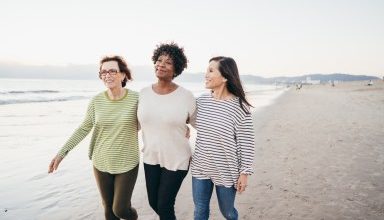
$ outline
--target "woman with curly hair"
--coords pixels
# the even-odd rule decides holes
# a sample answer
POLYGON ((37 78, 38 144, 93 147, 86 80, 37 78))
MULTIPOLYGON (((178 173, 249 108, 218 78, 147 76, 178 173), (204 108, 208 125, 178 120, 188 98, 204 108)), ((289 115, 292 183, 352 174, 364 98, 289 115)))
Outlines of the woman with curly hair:
POLYGON ((142 89, 139 95, 138 118, 141 127, 144 145, 142 150, 147 191, 149 203, 152 209, 157 213, 161 220, 171 220, 176 219, 174 208, 175 200, 183 180, 188 172, 191 155, 191 150, 187 136, 187 124, 191 118, 195 111, 196 105, 195 98, 191 92, 173 82, 174 78, 181 74, 183 70, 187 67, 187 59, 184 53, 184 50, 174 43, 169 44, 160 44, 154 51, 152 58, 154 65, 157 82, 146 88, 142 89))

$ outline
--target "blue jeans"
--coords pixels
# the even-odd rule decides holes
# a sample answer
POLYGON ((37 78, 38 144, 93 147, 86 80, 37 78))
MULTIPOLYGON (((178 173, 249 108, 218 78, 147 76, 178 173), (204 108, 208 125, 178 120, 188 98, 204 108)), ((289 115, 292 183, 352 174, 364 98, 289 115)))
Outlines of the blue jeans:
MULTIPOLYGON (((214 186, 213 182, 209 179, 198 179, 192 176, 192 181, 193 199, 195 207, 194 214, 194 220, 208 220, 209 216, 209 207, 210 201, 214 186)), ((238 213, 234 206, 235 197, 236 193, 236 189, 233 187, 228 188, 223 186, 219 186, 215 185, 216 191, 217 196, 220 210, 223 216, 228 220, 238 220, 238 213)))

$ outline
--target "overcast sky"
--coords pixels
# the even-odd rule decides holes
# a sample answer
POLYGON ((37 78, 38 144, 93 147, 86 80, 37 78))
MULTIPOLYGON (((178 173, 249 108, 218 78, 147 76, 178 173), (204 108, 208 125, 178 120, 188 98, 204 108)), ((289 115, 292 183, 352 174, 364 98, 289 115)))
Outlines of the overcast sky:
POLYGON ((96 64, 103 55, 116 54, 124 56, 130 65, 151 65, 151 56, 156 44, 173 41, 184 47, 189 61, 187 72, 205 72, 209 58, 219 55, 232 56, 237 62, 241 73, 265 76, 298 75, 312 73, 337 73, 366 74, 380 76, 384 75, 384 0, 264 0, 234 1, 224 0, 164 0, 142 1, 56 0, 0 0, 0 62, 6 62, 41 65, 96 64))

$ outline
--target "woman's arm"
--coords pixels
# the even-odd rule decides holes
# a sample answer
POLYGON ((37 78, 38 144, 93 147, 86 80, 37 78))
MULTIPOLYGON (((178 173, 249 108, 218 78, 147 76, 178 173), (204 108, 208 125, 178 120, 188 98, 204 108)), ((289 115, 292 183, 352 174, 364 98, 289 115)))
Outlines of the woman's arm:
POLYGON ((254 134, 253 123, 251 114, 247 114, 244 118, 238 125, 236 131, 237 145, 240 152, 240 176, 239 176, 236 188, 239 193, 243 192, 246 188, 248 183, 248 175, 251 175, 253 173, 253 169, 252 164, 253 166, 254 150, 254 134))
POLYGON ((244 118, 238 125, 236 130, 237 146, 239 150, 240 156, 240 174, 252 175, 253 171, 253 166, 252 168, 254 157, 254 150, 255 146, 254 139, 254 134, 253 123, 251 114, 247 114, 244 118))
POLYGON ((57 154, 52 160, 49 166, 48 173, 50 173, 57 169, 63 158, 88 135, 91 130, 92 130, 94 122, 94 107, 93 102, 92 100, 90 104, 89 104, 85 119, 84 119, 82 123, 74 132, 57 154))

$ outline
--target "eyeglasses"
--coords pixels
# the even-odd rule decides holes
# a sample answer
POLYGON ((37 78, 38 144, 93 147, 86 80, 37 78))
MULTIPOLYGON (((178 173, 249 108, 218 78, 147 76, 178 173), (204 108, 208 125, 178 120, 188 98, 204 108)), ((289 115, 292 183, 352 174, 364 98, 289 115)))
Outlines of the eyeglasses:
POLYGON ((101 70, 99 73, 99 74, 101 77, 105 77, 109 72, 110 76, 116 76, 119 71, 115 69, 110 69, 108 70, 101 70))

